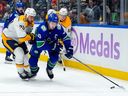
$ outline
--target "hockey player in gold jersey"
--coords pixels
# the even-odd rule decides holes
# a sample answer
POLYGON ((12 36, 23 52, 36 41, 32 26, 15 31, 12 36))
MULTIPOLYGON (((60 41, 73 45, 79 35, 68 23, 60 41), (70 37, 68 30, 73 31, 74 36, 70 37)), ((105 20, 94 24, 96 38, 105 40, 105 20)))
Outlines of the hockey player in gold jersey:
POLYGON ((71 35, 71 29, 72 23, 70 17, 68 16, 68 12, 66 8, 62 8, 58 11, 53 10, 55 9, 49 9, 46 16, 46 21, 47 19, 49 14, 52 13, 56 13, 58 15, 59 19, 59 24, 63 27, 65 32, 69 35, 71 35))
POLYGON ((71 34, 71 27, 72 25, 70 17, 68 16, 68 12, 66 8, 61 8, 59 11, 59 24, 63 26, 64 30, 68 35, 68 36, 72 37, 70 36, 71 34))
MULTIPOLYGON (((70 17, 68 16, 68 10, 66 8, 62 8, 59 10, 58 15, 59 16, 59 23, 62 26, 65 32, 67 33, 67 35, 70 37, 70 40, 72 36, 71 35, 72 32, 71 32, 71 26, 72 26, 71 20, 70 17)), ((62 56, 61 55, 63 53, 63 50, 66 50, 64 49, 62 50, 62 52, 60 52, 60 57, 58 61, 60 64, 62 64, 62 58, 61 58, 62 56)), ((63 45, 63 42, 60 40, 60 43, 63 45)), ((64 47, 63 47, 64 48, 64 47)))
POLYGON ((32 8, 27 8, 25 11, 24 15, 20 15, 22 16, 17 17, 9 24, 8 28, 5 29, 7 30, 3 30, 2 36, 2 40, 3 44, 7 50, 9 50, 15 57, 15 61, 17 70, 19 75, 22 79, 26 79, 31 77, 31 72, 29 67, 28 58, 28 50, 26 45, 25 42, 30 40, 34 40, 34 34, 31 33, 31 30, 27 30, 33 27, 34 25, 34 18, 36 15, 36 13, 34 9, 32 8))

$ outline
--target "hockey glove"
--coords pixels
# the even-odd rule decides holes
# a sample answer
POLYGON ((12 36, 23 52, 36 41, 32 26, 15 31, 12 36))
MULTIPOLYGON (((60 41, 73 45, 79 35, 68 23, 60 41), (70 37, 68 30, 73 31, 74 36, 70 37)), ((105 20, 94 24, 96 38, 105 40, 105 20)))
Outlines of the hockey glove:
POLYGON ((31 36, 31 40, 34 40, 35 39, 35 35, 32 33, 28 34, 31 36))
POLYGON ((33 44, 35 43, 35 40, 29 40, 28 43, 32 45, 33 44))
POLYGON ((25 30, 27 34, 30 34, 32 32, 33 28, 34 27, 29 26, 31 27, 27 27, 25 30))
POLYGON ((35 40, 35 35, 32 33, 28 34, 31 36, 31 40, 28 41, 29 44, 34 44, 35 40))
POLYGON ((71 59, 73 56, 73 46, 70 46, 72 47, 68 47, 70 48, 65 51, 68 52, 64 55, 69 59, 71 59))

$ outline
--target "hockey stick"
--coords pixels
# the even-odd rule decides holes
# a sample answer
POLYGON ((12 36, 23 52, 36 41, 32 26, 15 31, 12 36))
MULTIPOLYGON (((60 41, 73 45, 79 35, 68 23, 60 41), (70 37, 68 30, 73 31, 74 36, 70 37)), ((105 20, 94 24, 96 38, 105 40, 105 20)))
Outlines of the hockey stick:
MULTIPOLYGON (((88 65, 84 63, 75 57, 73 56, 74 59, 83 65, 91 70, 99 75, 112 83, 118 87, 124 90, 125 88, 122 86, 121 86, 108 78, 102 74, 98 72, 92 68, 88 65)), ((111 89, 116 87, 113 86, 109 88, 111 88, 111 89)))
POLYGON ((62 53, 60 53, 60 58, 62 62, 63 70, 66 71, 66 68, 62 57, 62 53))
POLYGON ((47 51, 44 51, 44 55, 48 54, 47 53, 47 51))

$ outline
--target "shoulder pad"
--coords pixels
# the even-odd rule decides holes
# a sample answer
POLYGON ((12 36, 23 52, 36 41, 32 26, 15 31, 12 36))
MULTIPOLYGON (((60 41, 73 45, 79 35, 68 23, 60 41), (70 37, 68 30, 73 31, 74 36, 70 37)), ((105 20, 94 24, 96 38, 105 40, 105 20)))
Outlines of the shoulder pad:
POLYGON ((42 31, 46 31, 47 29, 45 25, 42 25, 41 27, 42 31))
POLYGON ((59 30, 61 30, 61 25, 59 23, 57 26, 58 31, 59 30))

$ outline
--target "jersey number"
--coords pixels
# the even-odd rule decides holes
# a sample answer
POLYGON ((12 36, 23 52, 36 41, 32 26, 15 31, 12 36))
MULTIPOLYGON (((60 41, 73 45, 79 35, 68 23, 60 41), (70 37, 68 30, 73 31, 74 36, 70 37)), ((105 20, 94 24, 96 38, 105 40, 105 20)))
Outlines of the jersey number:
POLYGON ((25 27, 22 25, 20 25, 20 28, 24 30, 25 30, 25 27))

